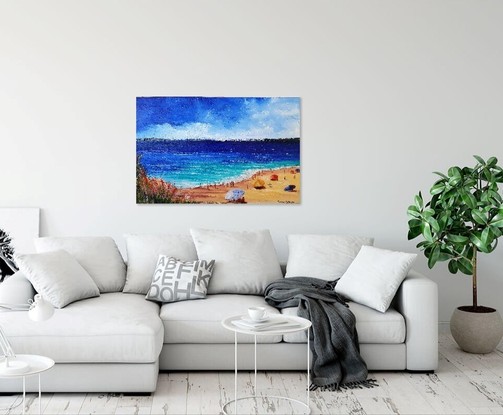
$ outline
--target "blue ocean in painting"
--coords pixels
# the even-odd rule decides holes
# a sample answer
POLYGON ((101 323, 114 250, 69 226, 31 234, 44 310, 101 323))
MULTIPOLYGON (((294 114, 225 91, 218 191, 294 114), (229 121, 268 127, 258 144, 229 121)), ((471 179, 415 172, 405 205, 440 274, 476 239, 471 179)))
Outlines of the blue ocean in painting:
POLYGON ((203 139, 193 140, 137 139, 137 153, 140 157, 140 162, 146 170, 148 176, 165 180, 180 188, 196 187, 201 185, 225 183, 236 181, 249 177, 259 170, 271 169, 294 166, 300 166, 300 139, 234 140, 236 141, 208 140, 203 139))

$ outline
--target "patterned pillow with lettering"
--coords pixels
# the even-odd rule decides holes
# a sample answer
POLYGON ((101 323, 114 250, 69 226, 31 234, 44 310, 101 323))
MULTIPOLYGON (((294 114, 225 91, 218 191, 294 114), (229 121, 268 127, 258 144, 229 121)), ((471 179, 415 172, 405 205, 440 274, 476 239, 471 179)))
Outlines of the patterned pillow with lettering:
POLYGON ((196 299, 201 299, 206 297, 208 285, 215 265, 215 260, 208 261, 204 260, 188 261, 184 262, 172 257, 160 254, 150 287, 145 299, 166 303, 196 299))

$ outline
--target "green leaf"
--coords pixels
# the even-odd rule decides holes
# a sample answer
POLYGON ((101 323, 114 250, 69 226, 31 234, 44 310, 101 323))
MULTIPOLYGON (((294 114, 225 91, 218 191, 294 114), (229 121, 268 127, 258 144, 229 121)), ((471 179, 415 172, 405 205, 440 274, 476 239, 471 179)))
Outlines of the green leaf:
POLYGON ((491 229, 496 238, 498 238, 502 236, 503 234, 502 229, 501 229, 498 227, 491 225, 491 229))
POLYGON ((498 160, 496 157, 490 157, 487 161, 487 166, 489 167, 493 167, 497 164, 498 160))
POLYGON ((448 174, 449 178, 456 177, 461 177, 461 170, 459 167, 455 166, 450 168, 449 167, 448 174))
POLYGON ((493 243, 487 246, 487 252, 485 253, 489 253, 493 252, 497 245, 498 240, 493 240, 493 243))
POLYGON ((471 215, 475 222, 482 225, 485 225, 487 221, 487 217, 481 212, 478 210, 475 209, 471 211, 471 215))
POLYGON ((435 214, 435 210, 434 210, 430 208, 426 208, 422 213, 424 219, 426 220, 426 218, 431 217, 435 214))
POLYGON ((470 235, 470 240, 481 252, 488 253, 489 249, 489 248, 482 240, 481 232, 475 232, 470 235))
POLYGON ((479 156, 477 155, 472 156, 481 164, 484 165, 486 164, 484 160, 485 159, 483 159, 479 156))
POLYGON ((410 228, 408 232, 407 239, 410 240, 414 239, 420 235, 421 235, 421 228, 410 228))
POLYGON ((408 222, 408 224, 410 228, 417 227, 421 227, 422 225, 422 221, 419 219, 410 219, 408 222))
POLYGON ((460 168, 456 166, 448 169, 449 182, 452 186, 456 186, 458 184, 462 181, 462 172, 460 168))
POLYGON ((440 232, 440 228, 439 224, 435 218, 431 216, 430 216, 426 218, 425 219, 429 225, 430 225, 432 230, 436 233, 440 232))
POLYGON ((415 246, 418 248, 423 249, 430 244, 430 243, 426 241, 422 241, 420 242, 415 246))
POLYGON ((495 223, 500 221, 503 220, 503 213, 501 211, 497 211, 499 212, 493 217, 489 223, 492 225, 496 224, 495 223))
POLYGON ((440 254, 438 260, 439 262, 443 262, 448 260, 452 258, 452 254, 447 252, 443 252, 442 248, 440 251, 440 254))
POLYGON ((497 191, 493 190, 489 190, 489 192, 490 196, 500 204, 503 202, 503 198, 502 197, 497 191))
POLYGON ((495 238, 489 248, 489 253, 494 251, 498 244, 498 240, 496 239, 495 238))
POLYGON ((464 203, 471 209, 476 209, 477 207, 477 200, 470 192, 464 191, 462 192, 461 193, 461 197, 464 203))
POLYGON ((487 203, 491 203, 490 200, 490 195, 489 191, 483 191, 480 195, 480 197, 479 197, 481 201, 487 204, 487 203))
POLYGON ((424 226, 422 233, 425 240, 431 243, 435 242, 434 241, 430 227, 431 226, 427 223, 425 223, 424 226))
POLYGON ((418 209, 415 205, 410 205, 408 208, 407 213, 409 217, 413 218, 417 218, 421 217, 421 214, 418 209))
POLYGON ((449 216, 442 213, 438 221, 439 229, 438 233, 440 233, 444 231, 447 225, 449 218, 449 216))
POLYGON ((473 245, 469 244, 470 245, 466 245, 464 250, 463 251, 463 256, 467 258, 467 259, 471 261, 473 257, 475 251, 473 245))
POLYGON ((439 194, 443 192, 445 189, 445 183, 441 182, 437 183, 430 189, 430 194, 433 195, 439 194))
POLYGON ((458 271, 458 263, 455 259, 451 259, 453 260, 449 261, 448 266, 449 271, 453 274, 456 274, 458 271))
POLYGON ((471 261, 463 257, 462 257, 457 260, 458 270, 467 275, 472 275, 473 271, 473 267, 471 261))
POLYGON ((409 226, 408 239, 409 240, 413 239, 421 235, 422 231, 422 221, 418 219, 410 219, 408 223, 409 226))
POLYGON ((494 176, 490 170, 491 169, 485 168, 483 170, 483 175, 482 179, 484 180, 484 179, 488 182, 493 182, 495 181, 495 177, 494 176))
POLYGON ((452 234, 448 234, 447 237, 448 240, 454 243, 459 243, 463 244, 469 241, 469 238, 465 236, 461 235, 452 234))
POLYGON ((431 270, 438 260, 440 256, 440 246, 437 244, 433 249, 430 254, 428 260, 428 266, 431 270))
POLYGON ((444 174, 440 172, 434 171, 436 172, 432 172, 435 174, 441 177, 446 180, 450 179, 447 177, 449 176, 447 176, 444 174))
POLYGON ((429 203, 430 208, 435 209, 436 209, 437 205, 438 204, 440 199, 440 195, 433 195, 429 203))
POLYGON ((481 242, 485 245, 483 246, 489 247, 494 239, 494 236, 491 231, 490 227, 488 227, 484 229, 481 234, 481 242))
POLYGON ((421 191, 419 194, 415 196, 415 205, 419 211, 423 209, 423 199, 421 193, 421 191))

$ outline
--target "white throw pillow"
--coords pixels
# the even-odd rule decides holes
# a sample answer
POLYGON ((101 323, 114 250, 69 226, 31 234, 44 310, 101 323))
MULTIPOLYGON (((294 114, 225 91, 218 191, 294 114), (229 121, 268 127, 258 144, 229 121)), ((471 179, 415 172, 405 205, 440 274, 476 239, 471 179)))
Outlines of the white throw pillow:
POLYGON ((196 248, 199 259, 215 259, 215 266, 208 290, 208 294, 218 294, 225 293, 262 295, 267 285, 271 282, 282 277, 281 269, 269 230, 233 232, 199 229, 190 229, 196 248))
POLYGON ((373 245, 373 238, 367 237, 351 236, 329 235, 318 235, 300 234, 300 235, 288 235, 289 254, 286 271, 286 277, 295 277, 300 276, 317 278, 327 280, 333 280, 342 276, 356 256, 363 245, 373 245))
POLYGON ((156 235, 130 235, 125 235, 127 252, 127 271, 126 282, 123 292, 130 293, 147 294, 150 288, 154 271, 155 271, 159 255, 165 255, 176 258, 182 261, 190 261, 198 259, 194 244, 190 235, 178 235, 174 234, 156 235))
POLYGON ((335 288, 336 292, 353 301, 369 307, 381 312, 385 312, 390 305, 400 285, 405 278, 412 264, 418 255, 376 248, 371 246, 363 246, 358 254, 347 270, 338 282, 335 288))
POLYGON ((153 276, 150 289, 145 299, 168 303, 187 300, 202 299, 206 297, 208 285, 214 268, 215 261, 198 260, 194 261, 178 261, 177 259, 164 255, 160 255, 158 260, 156 269, 153 276))
POLYGON ((62 308, 73 302, 84 299, 99 296, 100 292, 96 284, 87 272, 72 255, 63 250, 37 254, 17 255, 16 262, 19 266, 21 272, 26 276, 33 286, 36 291, 40 294, 56 308, 62 308))
POLYGON ((123 289, 126 278, 126 266, 119 250, 113 238, 109 237, 43 237, 35 239, 35 246, 38 253, 48 252, 58 250, 64 250, 71 254, 89 274, 93 279, 97 285, 101 293, 114 292, 119 292, 123 289))

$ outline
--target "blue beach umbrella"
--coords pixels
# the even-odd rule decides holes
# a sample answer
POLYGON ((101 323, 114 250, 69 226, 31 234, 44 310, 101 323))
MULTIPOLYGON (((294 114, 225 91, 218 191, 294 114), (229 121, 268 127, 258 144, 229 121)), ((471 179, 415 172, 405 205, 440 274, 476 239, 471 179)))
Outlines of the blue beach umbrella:
POLYGON ((290 192, 295 191, 293 190, 297 187, 294 185, 287 185, 284 189, 284 191, 290 192))
POLYGON ((237 201, 241 200, 244 196, 245 192, 241 189, 232 189, 227 192, 225 196, 225 199, 229 201, 237 201))

